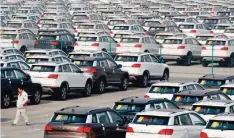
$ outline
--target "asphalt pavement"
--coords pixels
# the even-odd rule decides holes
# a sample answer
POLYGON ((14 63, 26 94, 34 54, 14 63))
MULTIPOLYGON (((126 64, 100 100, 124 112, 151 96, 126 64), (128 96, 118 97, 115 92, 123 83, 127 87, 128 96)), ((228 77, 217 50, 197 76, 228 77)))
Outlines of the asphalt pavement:
MULTIPOLYGON (((83 97, 79 95, 70 95, 68 100, 64 101, 56 101, 50 96, 43 96, 41 104, 37 105, 30 105, 27 107, 28 115, 32 126, 26 126, 22 116, 17 126, 12 127, 11 124, 14 119, 16 112, 16 108, 14 102, 11 108, 7 109, 1 109, 1 138, 43 138, 44 128, 45 124, 49 121, 52 116, 54 111, 58 110, 64 107, 75 105, 83 106, 102 107, 112 107, 115 101, 119 100, 126 97, 134 96, 143 97, 146 92, 147 92, 148 88, 136 88, 130 86, 127 91, 120 91, 116 88, 110 88, 103 94, 94 94, 90 97, 83 97)), ((211 73, 211 67, 207 67, 205 68, 198 64, 193 65, 188 67, 184 66, 178 66, 172 63, 170 66, 170 81, 177 82, 183 82, 196 81, 198 77, 202 76, 202 75, 211 73)), ((214 67, 214 73, 217 74, 234 75, 234 68, 228 68, 214 67)))

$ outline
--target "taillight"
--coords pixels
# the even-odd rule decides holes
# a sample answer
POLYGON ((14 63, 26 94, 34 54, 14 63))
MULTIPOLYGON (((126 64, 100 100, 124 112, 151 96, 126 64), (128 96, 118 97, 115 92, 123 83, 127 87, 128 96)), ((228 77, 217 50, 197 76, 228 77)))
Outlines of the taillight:
POLYGON ((160 135, 172 135, 174 130, 172 129, 162 129, 157 133, 160 135))
POLYGON ((96 68, 89 68, 85 71, 91 73, 96 73, 96 68))
POLYGON ((47 77, 53 79, 57 79, 59 75, 57 74, 51 74, 47 77))
POLYGON ((18 44, 19 42, 19 40, 15 40, 10 43, 18 44))
POLYGON ((134 64, 130 67, 136 68, 140 68, 141 66, 141 64, 134 64))
POLYGON ((34 45, 38 45, 39 43, 40 42, 36 41, 35 40, 34 45))
POLYGON ((177 49, 185 49, 185 46, 178 46, 177 49))
POLYGON ((44 129, 44 131, 52 131, 52 127, 51 126, 47 124, 44 129))
POLYGON ((78 33, 78 30, 76 29, 75 28, 74 33, 78 33))
POLYGON ((205 46, 204 47, 203 45, 202 50, 207 50, 205 46))
POLYGON ((88 16, 86 16, 86 20, 90 20, 90 17, 88 16))
POLYGON ((214 14, 214 11, 211 11, 210 14, 214 14))
POLYGON ((98 47, 99 45, 99 43, 94 43, 90 46, 94 46, 98 47))
POLYGON ((223 47, 219 50, 228 51, 229 48, 227 47, 223 47))
POLYGON ((142 46, 142 44, 137 44, 133 46, 136 48, 141 48, 142 46))
POLYGON ((149 32, 145 32, 145 35, 149 35, 149 32))
POLYGON ((207 133, 203 132, 200 132, 200 138, 208 138, 208 137, 207 133))
POLYGON ((164 48, 161 44, 160 48, 164 48))
POLYGON ((90 133, 91 131, 91 127, 79 127, 76 131, 76 132, 81 133, 90 133))
POLYGON ((54 45, 59 45, 59 42, 52 42, 49 44, 54 45))
POLYGON ((196 30, 190 30, 190 33, 196 33, 196 30))
POLYGON ((182 12, 182 14, 188 14, 188 12, 182 12))
POLYGON ((150 96, 146 95, 144 95, 144 98, 150 98, 150 96))
POLYGON ((109 33, 110 35, 114 33, 112 32, 111 30, 109 33))
POLYGON ((78 46, 78 43, 76 42, 75 41, 74 46, 78 46))
POLYGON ((210 34, 214 34, 214 32, 212 31, 210 31, 210 34))
POLYGON ((132 127, 127 127, 126 132, 130 133, 134 133, 134 131, 132 127))
POLYGON ((117 44, 117 47, 121 47, 121 45, 119 44, 117 44))

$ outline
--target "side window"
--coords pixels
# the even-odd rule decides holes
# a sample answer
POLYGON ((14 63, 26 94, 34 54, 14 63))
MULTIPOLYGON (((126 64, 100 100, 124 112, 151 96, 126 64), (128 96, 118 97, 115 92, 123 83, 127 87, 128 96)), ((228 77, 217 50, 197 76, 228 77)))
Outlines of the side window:
POLYGON ((150 104, 150 108, 153 109, 165 109, 165 107, 164 103, 160 102, 162 103, 154 103, 150 104))
POLYGON ((201 86, 197 84, 195 84, 197 90, 203 90, 205 89, 201 86))
POLYGON ((179 115, 178 117, 181 125, 192 125, 192 122, 188 114, 182 114, 184 115, 179 115))
POLYGON ((97 117, 99 121, 99 123, 106 124, 106 123, 110 123, 110 120, 106 112, 100 112, 102 113, 97 113, 97 117))
POLYGON ((8 67, 16 68, 20 69, 19 63, 15 62, 10 62, 12 63, 8 63, 7 66, 8 67))
POLYGON ((23 34, 19 34, 19 39, 23 39, 23 34))
POLYGON ((164 103, 166 107, 166 109, 178 109, 178 107, 172 103, 170 102, 164 102, 164 103))
POLYGON ((23 62, 20 62, 20 69, 23 70, 27 70, 31 67, 30 66, 23 62))
POLYGON ((230 109, 230 113, 234 113, 234 106, 231 106, 230 109))
POLYGON ((26 34, 22 34, 23 39, 29 39, 28 35, 25 33, 26 34))
POLYGON ((187 88, 189 90, 196 90, 195 86, 192 84, 190 85, 188 85, 187 88))
POLYGON ((207 96, 208 99, 219 100, 221 98, 217 95, 211 95, 207 96))
POLYGON ((36 40, 36 37, 32 34, 28 34, 30 40, 36 40))
POLYGON ((115 62, 109 59, 107 59, 108 62, 110 67, 111 67, 115 68, 117 65, 115 62))
POLYGON ((33 23, 32 24, 33 28, 38 28, 37 24, 33 23))
POLYGON ((92 123, 98 123, 97 119, 97 115, 96 114, 92 114, 92 123))
POLYGON ((28 28, 33 28, 32 23, 27 23, 28 28))
POLYGON ((152 62, 157 63, 159 63, 159 61, 155 56, 151 55, 150 54, 152 61, 152 62))
POLYGON ((111 118, 112 122, 112 123, 121 124, 123 123, 123 119, 116 113, 111 111, 108 111, 109 114, 111 118))
POLYGON ((71 72, 71 69, 69 65, 67 63, 66 65, 62 65, 62 71, 65 72, 71 72))
POLYGON ((15 72, 18 80, 19 79, 23 79, 23 80, 27 79, 27 76, 22 72, 18 70, 15 70, 15 72))
POLYGON ((175 116, 174 121, 174 125, 180 125, 179 117, 177 116, 175 116))
POLYGON ((150 56, 148 55, 143 56, 144 58, 144 62, 152 62, 150 56))
POLYGON ((227 96, 223 94, 219 94, 220 100, 227 100, 228 97, 227 96))
POLYGON ((101 60, 100 62, 100 66, 103 67, 109 67, 109 66, 106 60, 101 60))
POLYGON ((59 62, 63 62, 61 57, 56 57, 51 59, 53 60, 51 61, 59 62))
POLYGON ((70 64, 70 66, 72 70, 72 72, 80 72, 80 69, 74 65, 72 64, 70 64))
POLYGON ((193 43, 193 44, 198 45, 199 45, 199 42, 195 39, 191 39, 193 43))
POLYGON ((109 55, 105 53, 103 53, 104 55, 104 57, 111 59, 113 58, 109 55))
POLYGON ((16 76, 13 70, 6 70, 5 73, 5 77, 9 79, 16 79, 16 76))
POLYGON ((183 90, 188 90, 187 86, 183 86, 183 90))
POLYGON ((109 42, 108 38, 105 36, 102 37, 102 42, 109 42))
POLYGON ((61 35, 61 40, 65 41, 69 41, 66 35, 61 35))
POLYGON ((63 57, 62 56, 62 61, 65 62, 71 62, 69 58, 63 57))
POLYGON ((154 38, 150 38, 152 44, 158 44, 158 43, 154 38))
POLYGON ((205 126, 206 124, 206 122, 199 116, 195 114, 191 113, 190 116, 191 119, 194 125, 205 126))
POLYGON ((145 43, 149 43, 147 44, 151 43, 150 38, 148 37, 145 38, 145 43))
POLYGON ((112 37, 108 36, 109 42, 112 43, 116 43, 114 39, 112 37))

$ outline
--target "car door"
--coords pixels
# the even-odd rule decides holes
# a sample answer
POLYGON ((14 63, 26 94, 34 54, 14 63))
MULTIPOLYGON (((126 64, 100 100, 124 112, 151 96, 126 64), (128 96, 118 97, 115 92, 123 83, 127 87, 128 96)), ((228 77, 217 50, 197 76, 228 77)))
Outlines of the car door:
POLYGON ((110 69, 111 67, 112 71, 111 78, 112 78, 114 82, 121 82, 121 80, 123 76, 123 71, 119 68, 117 67, 117 63, 110 59, 106 59, 108 63, 110 69))
POLYGON ((74 77, 75 85, 76 88, 84 88, 86 84, 87 79, 86 78, 80 69, 76 66, 72 64, 70 64, 70 66, 74 76, 72 77, 74 77))
POLYGON ((30 68, 30 66, 25 63, 21 61, 17 63, 21 64, 20 65, 20 69, 23 70, 29 70, 30 68))
POLYGON ((109 82, 114 82, 113 73, 113 68, 110 68, 108 63, 106 59, 103 59, 99 61, 100 63, 100 68, 101 66, 106 73, 107 75, 107 79, 106 77, 108 83, 109 82))
POLYGON ((64 79, 60 81, 67 81, 70 88, 72 89, 73 88, 77 88, 75 87, 79 84, 76 80, 76 77, 74 77, 75 74, 73 73, 69 65, 70 64, 66 64, 59 66, 59 74, 61 77, 59 78, 64 79))
POLYGON ((163 63, 160 63, 159 59, 153 55, 150 55, 152 62, 153 70, 152 68, 153 72, 151 74, 158 77, 162 77, 164 72, 164 68, 163 63))
POLYGON ((16 78, 16 74, 15 74, 14 70, 5 70, 4 74, 5 72, 5 78, 9 80, 9 82, 12 87, 14 95, 17 95, 18 91, 18 88, 23 86, 23 82, 19 79, 16 78))
POLYGON ((100 46, 102 50, 104 49, 106 50, 103 50, 107 52, 110 48, 111 44, 110 46, 110 42, 107 36, 102 36, 101 39, 102 37, 102 42, 100 46))
POLYGON ((21 83, 24 88, 24 89, 29 95, 33 93, 32 92, 31 89, 30 89, 32 85, 32 81, 31 80, 23 71, 19 70, 14 70, 15 74, 16 74, 16 78, 21 81, 21 83))
POLYGON ((198 115, 194 113, 190 113, 189 115, 192 122, 192 126, 190 127, 190 131, 189 131, 191 138, 198 138, 200 134, 200 133, 205 126, 206 125, 206 121, 201 117, 198 115))
POLYGON ((29 40, 27 41, 30 41, 32 44, 30 48, 33 48, 34 47, 34 43, 37 39, 34 34, 28 33, 29 40))
POLYGON ((188 134, 189 128, 188 130, 187 125, 182 124, 181 121, 181 115, 178 115, 174 117, 174 125, 172 126, 174 131, 173 134, 179 138, 190 138, 188 134))
POLYGON ((150 48, 151 50, 150 51, 154 54, 158 54, 159 52, 159 44, 154 38, 150 37, 149 37, 151 41, 150 48))
POLYGON ((107 51, 109 52, 107 53, 116 53, 116 49, 117 45, 116 41, 111 37, 109 36, 106 37, 108 38, 110 45, 109 43, 109 47, 107 51))
POLYGON ((68 44, 69 40, 68 38, 65 34, 61 34, 63 35, 60 35, 60 43, 61 47, 60 48, 61 50, 66 51, 67 51, 67 46, 68 48, 69 42, 68 44), (63 49, 61 49, 61 48, 62 48, 63 49))
POLYGON ((193 43, 194 51, 194 57, 195 55, 198 59, 201 55, 201 45, 196 39, 192 38, 191 39, 193 43))
POLYGON ((158 75, 157 74, 155 70, 156 69, 153 62, 152 61, 150 55, 143 55, 141 58, 141 62, 143 62, 143 65, 145 66, 143 66, 145 69, 149 71, 150 75, 150 77, 154 77, 158 75))

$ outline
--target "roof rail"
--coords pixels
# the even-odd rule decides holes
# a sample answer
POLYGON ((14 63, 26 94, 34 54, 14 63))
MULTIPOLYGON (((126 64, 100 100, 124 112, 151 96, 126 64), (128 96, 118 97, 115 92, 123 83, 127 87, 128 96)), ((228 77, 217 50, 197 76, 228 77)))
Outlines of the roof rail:
POLYGON ((131 96, 133 97, 129 97, 121 99, 120 101, 123 101, 128 99, 132 99, 133 101, 133 98, 140 98, 136 96, 131 96))
POLYGON ((207 74, 202 77, 204 77, 213 76, 213 78, 215 74, 207 74))
POLYGON ((79 106, 68 106, 70 107, 66 107, 59 110, 62 111, 66 110, 64 109, 74 108, 81 107, 79 106))

